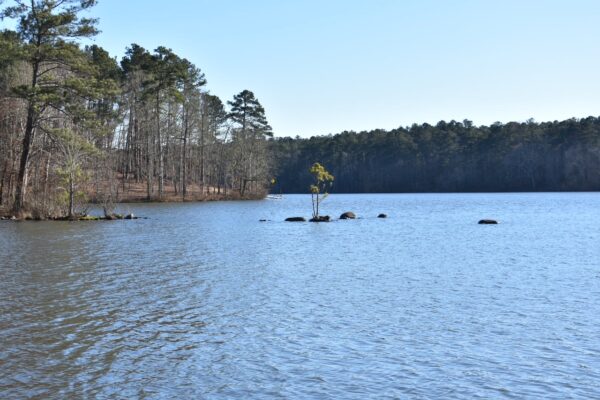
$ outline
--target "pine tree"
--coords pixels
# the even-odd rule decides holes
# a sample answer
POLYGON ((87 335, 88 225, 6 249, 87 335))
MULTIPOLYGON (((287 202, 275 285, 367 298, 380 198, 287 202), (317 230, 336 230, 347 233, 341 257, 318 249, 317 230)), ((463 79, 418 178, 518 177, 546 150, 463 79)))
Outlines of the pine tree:
POLYGON ((234 100, 227 103, 231 106, 229 117, 236 127, 234 138, 235 150, 234 169, 239 186, 240 195, 244 198, 248 183, 259 182, 266 179, 267 172, 267 153, 265 140, 273 135, 271 126, 267 122, 264 109, 251 91, 245 90, 234 96, 234 100))
POLYGON ((13 6, 7 7, 0 13, 0 18, 16 19, 18 23, 16 32, 22 44, 18 54, 19 59, 29 64, 31 71, 29 84, 14 88, 14 94, 26 101, 27 115, 23 138, 16 189, 16 194, 13 210, 18 213, 23 209, 27 182, 27 167, 37 129, 45 129, 42 125, 44 113, 50 111, 68 116, 76 121, 86 118, 86 109, 79 104, 79 99, 94 96, 101 88, 97 81, 90 79, 79 79, 76 74, 82 72, 89 74, 93 72, 88 59, 76 44, 76 40, 93 36, 98 32, 95 27, 97 20, 78 16, 81 12, 90 8, 96 4, 96 0, 32 0, 28 2, 21 0, 15 0, 13 6))
POLYGON ((234 100, 227 103, 232 107, 229 115, 232 121, 236 123, 240 126, 242 137, 250 134, 256 137, 264 136, 269 137, 273 137, 272 129, 268 123, 265 115, 265 111, 259 101, 255 98, 254 93, 248 90, 245 90, 234 96, 234 100))

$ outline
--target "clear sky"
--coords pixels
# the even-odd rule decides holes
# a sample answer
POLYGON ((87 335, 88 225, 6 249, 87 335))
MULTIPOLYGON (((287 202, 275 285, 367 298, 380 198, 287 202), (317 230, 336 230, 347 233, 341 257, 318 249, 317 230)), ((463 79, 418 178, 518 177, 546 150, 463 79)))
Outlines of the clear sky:
POLYGON ((469 119, 478 124, 525 120, 531 117, 540 121, 600 115, 600 1, 596 0, 283 0, 170 0, 101 0, 92 13, 100 18, 101 33, 95 41, 120 59, 126 46, 135 42, 151 50, 162 44, 194 63, 205 72, 208 82, 207 89, 225 100, 244 89, 252 90, 264 106, 276 136, 309 136, 350 130, 389 129, 414 123, 469 119))

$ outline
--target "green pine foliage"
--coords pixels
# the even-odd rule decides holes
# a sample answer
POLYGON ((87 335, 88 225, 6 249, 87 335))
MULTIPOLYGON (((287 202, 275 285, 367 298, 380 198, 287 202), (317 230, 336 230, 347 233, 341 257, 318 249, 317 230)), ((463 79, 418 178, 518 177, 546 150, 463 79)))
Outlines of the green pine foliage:
POLYGON ((435 125, 423 124, 389 130, 378 130, 359 132, 345 132, 335 135, 306 138, 281 138, 270 142, 270 151, 274 159, 279 185, 273 190, 291 193, 304 193, 312 178, 305 172, 316 159, 325 163, 336 178, 336 183, 332 190, 339 193, 454 192, 537 191, 600 191, 600 118, 589 117, 582 119, 537 123, 532 120, 523 123, 511 122, 506 124, 496 123, 490 126, 475 126, 469 121, 442 121, 435 125))

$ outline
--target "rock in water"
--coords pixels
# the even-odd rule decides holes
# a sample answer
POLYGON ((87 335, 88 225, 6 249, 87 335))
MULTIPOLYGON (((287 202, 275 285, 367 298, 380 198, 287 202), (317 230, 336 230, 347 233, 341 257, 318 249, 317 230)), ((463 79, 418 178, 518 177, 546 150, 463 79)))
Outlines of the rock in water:
POLYGON ((387 218, 387 214, 382 213, 380 214, 379 214, 377 218, 387 218))
POLYGON ((498 224, 498 221, 490 219, 483 219, 478 222, 478 224, 498 224))
POLYGON ((136 219, 135 215, 133 213, 129 213, 131 214, 126 215, 124 219, 129 220, 131 220, 136 219))
POLYGON ((330 216, 318 216, 318 217, 310 219, 309 221, 312 222, 330 222, 330 216))
POLYGON ((290 217, 285 219, 286 222, 306 222, 306 219, 303 217, 290 217))
POLYGON ((347 212, 343 212, 345 213, 341 214, 340 219, 355 219, 356 217, 356 216, 353 212, 349 211, 347 212))

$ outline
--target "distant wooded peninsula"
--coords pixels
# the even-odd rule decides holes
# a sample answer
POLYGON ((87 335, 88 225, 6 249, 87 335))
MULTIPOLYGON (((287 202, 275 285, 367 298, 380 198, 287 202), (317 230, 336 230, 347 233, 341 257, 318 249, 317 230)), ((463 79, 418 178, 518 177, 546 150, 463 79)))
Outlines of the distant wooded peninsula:
POLYGON ((441 121, 435 125, 423 124, 389 130, 376 130, 360 132, 343 132, 335 135, 317 136, 308 139, 298 138, 280 138, 270 142, 270 152, 273 158, 278 182, 273 191, 287 193, 305 193, 310 184, 309 167, 317 159, 336 177, 330 192, 335 193, 449 192, 560 191, 600 191, 600 119, 596 117, 539 123, 532 120, 525 122, 495 123, 489 126, 476 126, 470 121, 441 121))

